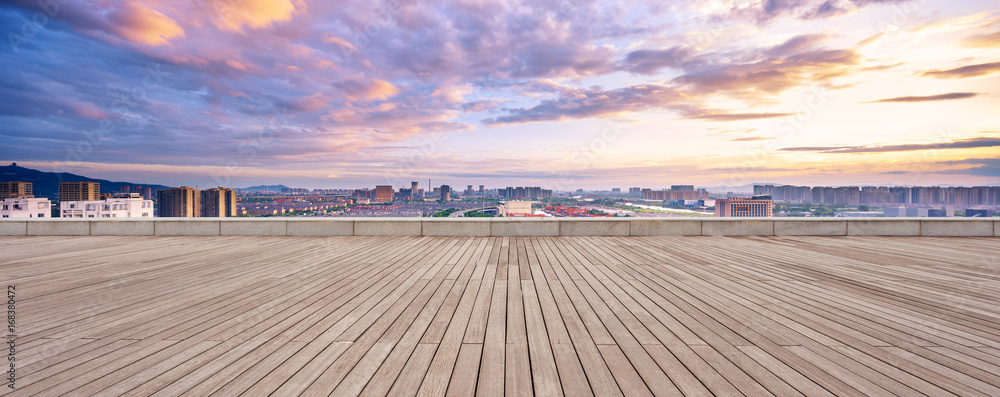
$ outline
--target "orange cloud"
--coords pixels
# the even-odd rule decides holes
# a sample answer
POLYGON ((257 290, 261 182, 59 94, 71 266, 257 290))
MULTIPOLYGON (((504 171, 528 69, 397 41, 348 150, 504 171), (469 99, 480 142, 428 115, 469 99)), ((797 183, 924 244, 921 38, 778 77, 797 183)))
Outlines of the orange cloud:
POLYGON ((169 40, 176 37, 184 37, 185 31, 174 20, 156 10, 137 2, 129 1, 124 4, 123 8, 111 15, 111 21, 115 23, 113 29, 116 34, 130 42, 152 46, 169 45, 169 40))
POLYGON ((342 90, 349 98, 354 99, 361 98, 371 100, 385 100, 399 93, 399 89, 394 85, 387 81, 376 79, 367 80, 361 79, 354 79, 334 83, 334 85, 342 90))
POLYGON ((356 50, 356 48, 353 44, 331 32, 324 32, 321 38, 322 42, 329 44, 333 44, 338 45, 351 50, 356 50))
POLYGON ((220 29, 231 31, 243 31, 244 26, 254 29, 267 27, 276 22, 284 22, 290 20, 296 9, 295 5, 289 0, 218 0, 213 3, 218 12, 215 23, 220 29))

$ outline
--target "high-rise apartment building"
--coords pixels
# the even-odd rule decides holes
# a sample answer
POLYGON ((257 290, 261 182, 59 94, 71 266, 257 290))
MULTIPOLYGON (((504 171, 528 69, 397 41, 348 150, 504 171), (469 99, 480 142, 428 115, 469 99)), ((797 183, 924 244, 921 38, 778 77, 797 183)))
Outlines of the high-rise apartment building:
POLYGON ((723 199, 716 199, 715 204, 715 217, 769 217, 773 216, 773 204, 770 195, 754 196, 749 198, 743 197, 731 197, 723 199))
POLYGON ((865 186, 817 187, 799 186, 754 185, 753 191, 755 195, 770 194, 775 202, 807 202, 828 204, 867 205, 891 205, 908 204, 928 206, 940 204, 962 206, 993 206, 1000 205, 1000 186, 949 187, 927 186, 865 186))
POLYGON ((451 199, 451 189, 449 185, 441 185, 440 190, 440 200, 445 201, 450 201, 451 199))
POLYGON ((236 193, 231 189, 219 187, 200 191, 200 201, 201 205, 200 214, 201 217, 230 217, 237 216, 236 199, 236 193))
POLYGON ((15 181, 11 182, 0 182, 0 199, 9 198, 33 198, 33 184, 30 182, 20 182, 15 181))
POLYGON ((96 182, 60 182, 59 187, 59 201, 91 201, 100 200, 100 185, 96 182))
POLYGON ((148 187, 137 187, 138 191, 142 197, 146 200, 153 200, 154 198, 152 188, 147 186, 148 187))
POLYGON ((704 190, 695 191, 692 186, 692 190, 660 190, 656 191, 649 189, 642 190, 643 198, 647 200, 662 200, 666 201, 687 200, 701 200, 709 197, 704 190))
POLYGON ((539 187, 506 187, 508 188, 498 190, 499 195, 504 198, 511 199, 526 199, 535 200, 548 198, 552 198, 553 191, 539 187))
POLYGON ((693 191, 695 190, 693 185, 672 185, 670 189, 672 191, 693 191))
POLYGON ((375 189, 375 198, 374 202, 379 203, 387 203, 393 201, 393 189, 391 185, 377 185, 375 189))
POLYGON ((479 195, 485 197, 485 192, 484 185, 479 185, 479 195))
POLYGON ((197 190, 193 188, 182 186, 183 187, 161 190, 157 191, 158 217, 198 217, 201 213, 201 207, 200 202, 201 196, 197 190))

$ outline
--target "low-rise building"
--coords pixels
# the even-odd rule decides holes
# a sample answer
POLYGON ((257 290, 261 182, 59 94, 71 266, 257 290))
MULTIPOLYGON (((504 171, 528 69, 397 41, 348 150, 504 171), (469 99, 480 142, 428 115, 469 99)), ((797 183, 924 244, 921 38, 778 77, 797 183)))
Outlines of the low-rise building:
POLYGON ((0 205, 0 218, 45 218, 50 217, 51 209, 51 202, 45 198, 5 198, 0 205))
POLYGON ((993 211, 989 209, 965 209, 965 217, 993 217, 993 211))
POLYGON ((888 207, 884 209, 884 217, 954 217, 954 206, 946 205, 939 209, 933 208, 905 207, 888 207))
POLYGON ((114 197, 101 200, 75 201, 60 201, 60 216, 64 218, 122 218, 153 217, 153 202, 149 200, 144 200, 139 193, 116 193, 114 197))
POLYGON ((769 217, 773 216, 773 204, 770 195, 760 195, 751 197, 731 197, 723 199, 717 199, 715 202, 715 217, 769 217))
POLYGON ((505 217, 514 216, 524 216, 532 214, 531 201, 509 201, 500 206, 499 209, 500 215, 505 217))

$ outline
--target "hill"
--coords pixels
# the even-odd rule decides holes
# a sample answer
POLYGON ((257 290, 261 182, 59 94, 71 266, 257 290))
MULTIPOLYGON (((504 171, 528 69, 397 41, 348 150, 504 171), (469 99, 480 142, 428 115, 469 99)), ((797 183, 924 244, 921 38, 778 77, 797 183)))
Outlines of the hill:
POLYGON ((20 181, 32 183, 35 197, 42 197, 55 200, 60 182, 100 182, 100 193, 119 193, 122 186, 135 186, 150 187, 154 190, 167 189, 171 187, 154 184, 141 184, 126 182, 116 182, 100 179, 91 178, 70 173, 62 173, 46 172, 18 166, 14 163, 7 166, 0 166, 0 181, 20 181))
POLYGON ((281 188, 289 188, 284 185, 259 185, 257 186, 253 186, 245 188, 233 188, 233 190, 241 192, 261 192, 265 191, 272 192, 281 192, 281 188))

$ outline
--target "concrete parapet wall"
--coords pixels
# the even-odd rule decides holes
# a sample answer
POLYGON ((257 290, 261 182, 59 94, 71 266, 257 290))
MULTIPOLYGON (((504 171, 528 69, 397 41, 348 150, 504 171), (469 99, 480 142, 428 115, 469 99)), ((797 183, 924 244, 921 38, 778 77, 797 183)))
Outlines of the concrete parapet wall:
POLYGON ((1000 219, 966 218, 680 218, 483 218, 472 219, 452 218, 169 218, 67 219, 0 219, 0 236, 104 235, 125 236, 451 236, 720 236, 921 236, 1000 237, 1000 219))
POLYGON ((768 218, 745 218, 741 219, 735 218, 710 218, 702 221, 702 235, 713 236, 770 236, 774 235, 774 221, 768 218))

